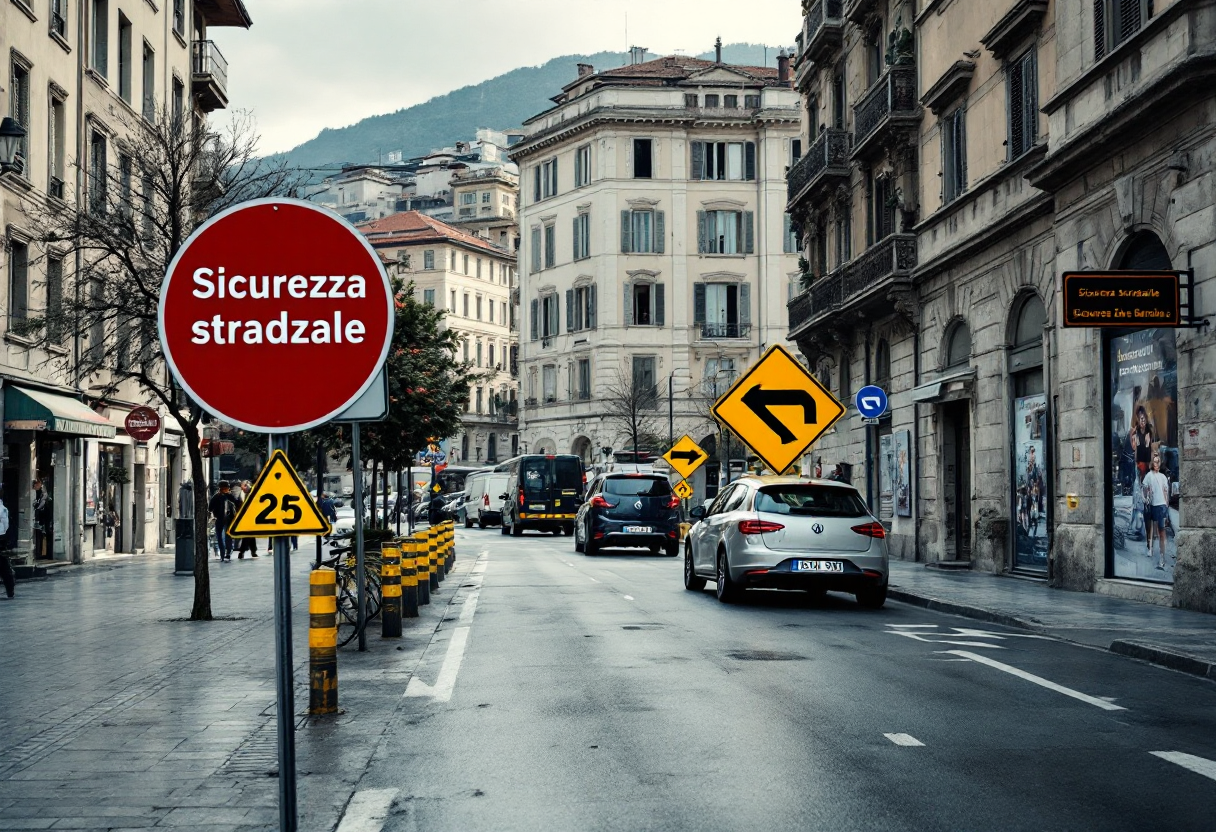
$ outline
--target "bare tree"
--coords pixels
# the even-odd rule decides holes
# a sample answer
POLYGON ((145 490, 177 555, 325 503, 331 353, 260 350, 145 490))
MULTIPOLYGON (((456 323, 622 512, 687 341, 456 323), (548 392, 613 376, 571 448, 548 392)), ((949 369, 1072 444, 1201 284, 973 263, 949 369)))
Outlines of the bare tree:
POLYGON ((48 273, 46 309, 39 315, 28 311, 19 331, 47 351, 59 372, 76 386, 100 390, 103 398, 134 387, 164 406, 182 430, 190 458, 195 510, 194 596, 190 619, 212 619, 207 546, 208 491, 200 445, 201 408, 187 397, 168 372, 158 334, 158 303, 168 266, 192 232, 208 218, 247 199, 291 193, 303 180, 295 171, 259 159, 253 122, 249 114, 238 112, 224 132, 215 132, 183 113, 161 111, 153 122, 126 115, 111 141, 118 164, 109 164, 105 145, 93 146, 88 160, 77 160, 87 174, 83 198, 78 202, 27 199, 23 208, 44 250, 63 260, 65 273, 48 273), (63 349, 71 337, 72 350, 63 349))
POLYGON ((623 433, 629 435, 633 451, 639 451, 645 445, 657 442, 662 427, 658 411, 658 389, 652 382, 631 376, 619 367, 614 379, 609 385, 602 400, 603 415, 623 433))

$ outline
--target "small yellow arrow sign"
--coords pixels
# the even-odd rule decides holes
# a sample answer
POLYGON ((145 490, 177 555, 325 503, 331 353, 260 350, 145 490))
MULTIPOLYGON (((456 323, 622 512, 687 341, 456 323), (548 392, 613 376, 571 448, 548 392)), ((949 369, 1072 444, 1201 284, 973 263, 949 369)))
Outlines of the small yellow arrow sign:
POLYGON ((708 458, 706 452, 693 440, 685 434, 662 456, 682 478, 689 478, 708 458))
POLYGON ((330 524, 323 516, 282 450, 275 449, 228 528, 228 534, 234 538, 309 535, 329 535, 332 531, 330 524))
POLYGON ((826 431, 845 413, 845 407, 783 347, 774 344, 713 406, 713 415, 751 448, 768 467, 778 473, 785 471, 826 431))
POLYGON ((674 488, 673 490, 676 495, 682 499, 690 499, 693 495, 693 489, 686 480, 681 480, 674 488))

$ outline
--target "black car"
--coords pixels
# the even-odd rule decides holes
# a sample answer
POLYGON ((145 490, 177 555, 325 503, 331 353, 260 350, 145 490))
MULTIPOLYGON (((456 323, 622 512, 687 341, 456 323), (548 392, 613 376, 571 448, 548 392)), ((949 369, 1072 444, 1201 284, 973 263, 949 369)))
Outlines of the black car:
POLYGON ((591 484, 586 501, 578 512, 575 523, 575 551, 594 556, 602 547, 645 547, 656 554, 662 549, 667 556, 677 556, 679 549, 680 499, 674 494, 668 478, 660 474, 613 473, 600 476, 591 484))

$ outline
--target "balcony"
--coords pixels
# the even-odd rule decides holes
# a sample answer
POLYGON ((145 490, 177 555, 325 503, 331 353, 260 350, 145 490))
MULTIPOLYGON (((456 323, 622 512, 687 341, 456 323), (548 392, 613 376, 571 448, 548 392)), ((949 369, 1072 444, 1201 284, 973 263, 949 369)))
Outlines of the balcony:
POLYGON ((878 4, 877 0, 848 0, 845 4, 844 15, 848 21, 860 26, 865 23, 867 16, 873 12, 878 4))
POLYGON ((821 132, 806 154, 791 167, 787 176, 787 211, 791 211, 794 205, 810 194, 831 187, 840 182, 847 182, 849 175, 849 154, 851 135, 843 130, 830 128, 821 132))
POLYGON ((890 290, 910 286, 912 271, 916 264, 916 241, 915 234, 891 234, 872 246, 848 264, 814 281, 809 291, 805 291, 787 304, 789 319, 789 339, 803 337, 830 318, 835 326, 847 325, 848 321, 876 313, 878 317, 891 310, 890 290))
POLYGON ((804 26, 804 48, 799 57, 799 62, 812 61, 821 64, 831 57, 842 45, 845 22, 843 16, 843 0, 809 0, 805 5, 806 11, 804 26))
POLYGON ((921 119, 923 110, 916 94, 916 69, 914 65, 891 66, 854 107, 854 141, 853 158, 865 157, 876 154, 889 138, 900 132, 914 132, 921 119))
POLYGON ((227 62, 213 41, 193 41, 192 48, 192 92, 204 113, 227 108, 228 101, 226 91, 227 79, 227 62))
POLYGON ((751 330, 751 325, 746 323, 728 323, 706 322, 701 324, 700 336, 702 340, 712 340, 742 338, 748 337, 751 330))

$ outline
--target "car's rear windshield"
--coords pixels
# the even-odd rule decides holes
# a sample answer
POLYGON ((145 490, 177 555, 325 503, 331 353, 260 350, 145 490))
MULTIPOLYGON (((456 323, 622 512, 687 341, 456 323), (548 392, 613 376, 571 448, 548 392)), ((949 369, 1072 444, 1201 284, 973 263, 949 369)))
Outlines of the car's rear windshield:
POLYGON ((552 457, 540 456, 525 457, 520 464, 520 481, 523 486, 526 497, 530 499, 555 499, 560 496, 581 494, 583 489, 583 473, 581 463, 577 457, 565 455, 552 457))
POLYGON ((818 485, 806 483, 779 484, 760 488, 755 501, 755 511, 768 513, 828 517, 862 517, 868 514, 864 503, 856 491, 851 488, 818 485))
POLYGON ((620 477, 605 479, 603 491, 607 494, 617 496, 638 496, 661 497, 670 495, 672 491, 669 481, 662 477, 620 477))

